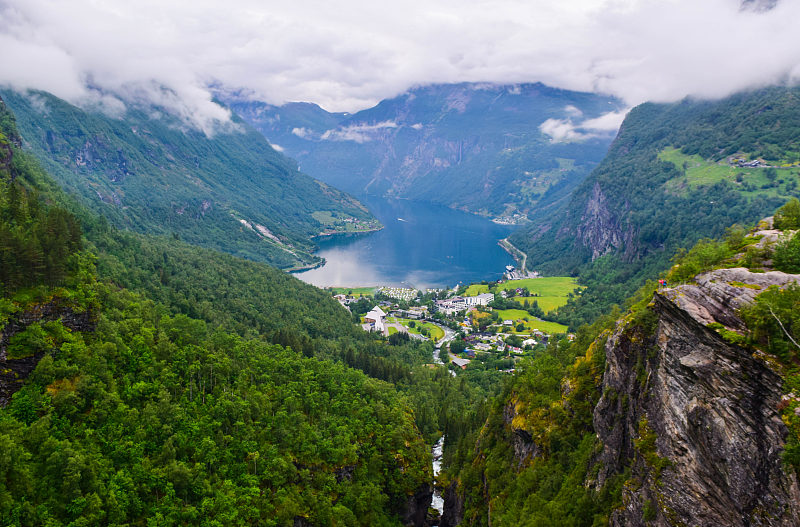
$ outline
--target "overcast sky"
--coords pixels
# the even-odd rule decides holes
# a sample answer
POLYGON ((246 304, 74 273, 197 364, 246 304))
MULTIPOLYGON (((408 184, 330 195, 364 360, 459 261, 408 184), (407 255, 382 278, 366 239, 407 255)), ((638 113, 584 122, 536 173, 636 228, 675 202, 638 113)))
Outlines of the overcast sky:
MULTIPOLYGON (((780 82, 795 82, 800 76, 800 0, 782 0, 772 10, 741 9, 740 0, 403 0, 392 2, 369 0, 306 1, 210 0, 0 0, 0 83, 46 90, 76 103, 98 98, 96 87, 125 101, 141 97, 174 106, 188 118, 206 123, 226 116, 210 102, 209 85, 249 89, 266 102, 313 101, 329 110, 356 111, 419 84, 470 81, 512 83, 540 81, 553 86, 614 94, 632 105, 646 100, 669 101, 692 95, 716 98, 747 87, 780 82)), ((108 108, 122 107, 116 98, 104 97, 108 108)))

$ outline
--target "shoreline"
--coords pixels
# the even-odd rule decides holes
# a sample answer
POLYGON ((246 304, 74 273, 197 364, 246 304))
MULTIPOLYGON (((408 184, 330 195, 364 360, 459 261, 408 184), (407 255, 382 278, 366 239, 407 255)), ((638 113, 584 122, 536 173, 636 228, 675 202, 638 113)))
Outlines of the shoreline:
POLYGON ((509 238, 505 238, 498 241, 498 245, 499 245, 510 254, 517 264, 520 271, 526 274, 528 273, 527 266, 527 255, 522 251, 515 247, 508 239, 509 238))
POLYGON ((295 274, 313 270, 324 266, 327 262, 325 259, 320 257, 320 261, 316 263, 303 266, 299 267, 294 267, 289 269, 285 269, 284 272, 291 274, 295 274))
POLYGON ((385 228, 384 224, 379 227, 366 230, 356 231, 325 232, 322 232, 311 237, 312 239, 327 238, 331 238, 337 236, 354 236, 373 233, 384 229, 385 228))

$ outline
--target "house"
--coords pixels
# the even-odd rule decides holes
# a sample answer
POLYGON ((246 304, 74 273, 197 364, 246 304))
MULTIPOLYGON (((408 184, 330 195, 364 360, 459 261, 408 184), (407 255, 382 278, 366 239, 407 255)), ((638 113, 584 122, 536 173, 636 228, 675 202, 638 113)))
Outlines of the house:
POLYGON ((530 338, 523 341, 522 344, 523 347, 531 346, 535 346, 537 343, 537 341, 531 338, 530 338))
POLYGON ((452 358, 452 363, 459 367, 463 370, 467 368, 466 367, 471 361, 467 359, 455 358, 453 360, 452 358))
POLYGON ((370 325, 370 331, 377 331, 382 333, 386 330, 385 325, 385 321, 386 313, 379 307, 377 306, 364 316, 365 323, 370 325))
POLYGON ((410 310, 412 309, 406 310, 399 309, 395 311, 394 310, 393 315, 401 318, 405 318, 414 320, 418 320, 424 316, 424 312, 416 311, 410 310))
POLYGON ((475 357, 476 353, 474 349, 466 349, 465 352, 468 357, 473 358, 475 357))
POLYGON ((513 326, 513 321, 511 320, 503 320, 503 325, 506 326, 513 326))

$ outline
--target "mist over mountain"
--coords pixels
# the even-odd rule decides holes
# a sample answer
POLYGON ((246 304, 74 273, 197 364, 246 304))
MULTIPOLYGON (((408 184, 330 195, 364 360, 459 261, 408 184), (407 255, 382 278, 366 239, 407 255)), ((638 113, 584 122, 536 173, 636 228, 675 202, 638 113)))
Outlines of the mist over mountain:
POLYGON ((491 216, 525 215, 567 194, 601 160, 624 114, 622 103, 612 97, 557 89, 538 84, 503 85, 484 83, 422 86, 354 114, 327 112, 315 104, 297 103, 275 106, 230 95, 225 100, 235 112, 266 136, 271 143, 298 162, 303 172, 355 194, 365 193, 427 201, 491 216))

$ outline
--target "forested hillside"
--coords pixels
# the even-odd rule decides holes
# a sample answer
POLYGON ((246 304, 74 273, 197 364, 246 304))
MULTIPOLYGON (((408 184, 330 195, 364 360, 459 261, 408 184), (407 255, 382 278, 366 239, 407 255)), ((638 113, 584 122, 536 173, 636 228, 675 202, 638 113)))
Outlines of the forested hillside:
POLYGON ((576 189, 564 210, 512 234, 511 241, 528 254, 528 266, 552 274, 570 273, 579 275, 583 284, 590 286, 583 298, 561 311, 561 318, 572 326, 591 321, 669 265, 669 260, 678 249, 692 246, 700 237, 721 235, 726 227, 735 223, 750 224, 774 210, 789 197, 799 195, 800 88, 773 88, 739 94, 719 101, 686 100, 672 104, 646 103, 630 111, 602 164, 576 189))
POLYGON ((10 112, 0 111, 4 152, 0 172, 0 228, 11 235, 3 239, 3 297, 0 301, 0 404, 5 463, 0 464, 0 517, 5 525, 102 524, 117 525, 137 523, 220 525, 256 524, 269 525, 371 525, 422 524, 431 490, 430 452, 419 430, 432 442, 447 422, 469 418, 471 396, 442 369, 412 372, 412 366, 431 360, 431 344, 392 345, 354 330, 350 315, 326 294, 268 266, 178 242, 118 230, 59 191, 20 144, 10 112), (47 234, 48 244, 31 242, 39 232, 47 234), (83 240, 76 229, 79 220, 87 231, 83 240), (46 266, 57 258, 63 265, 58 269, 46 266))
POLYGON ((299 162, 303 170, 317 178, 358 195, 365 193, 427 201, 491 216, 529 215, 565 197, 604 156, 612 135, 608 130, 582 129, 581 124, 606 113, 620 109, 620 103, 611 97, 551 88, 540 84, 498 85, 486 83, 462 83, 419 87, 354 114, 330 113, 312 104, 293 103, 278 107, 227 94, 224 98, 236 112, 299 162), (580 140, 554 141, 542 125, 548 121, 569 123, 580 140))
POLYGON ((185 241, 284 268, 302 267, 319 261, 311 253, 314 247, 313 236, 344 227, 343 219, 359 220, 365 229, 378 227, 367 210, 355 199, 297 171, 295 163, 271 148, 261 135, 235 116, 211 136, 186 125, 166 109, 129 104, 123 116, 109 116, 97 111, 81 109, 44 92, 18 93, 4 89, 2 96, 16 115, 25 146, 35 154, 61 186, 118 228, 176 237, 185 241))

